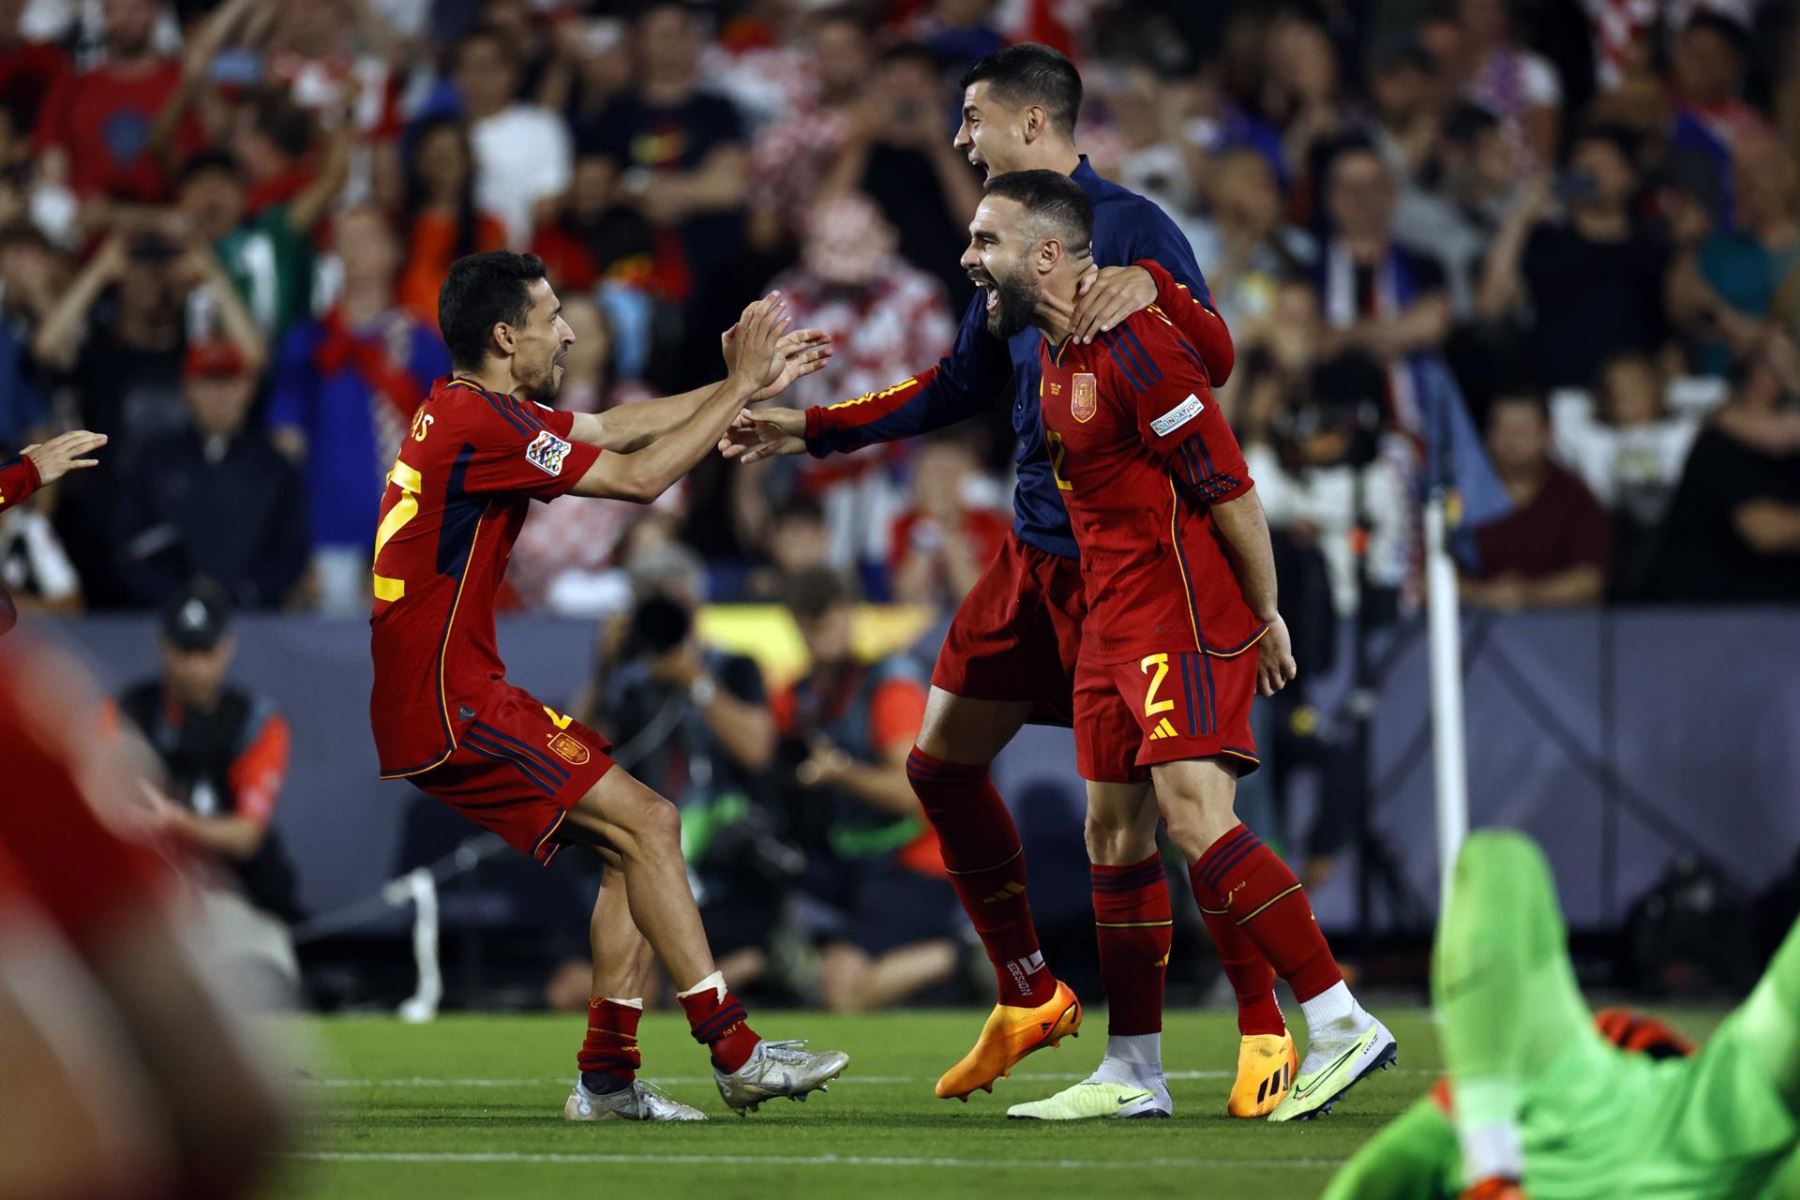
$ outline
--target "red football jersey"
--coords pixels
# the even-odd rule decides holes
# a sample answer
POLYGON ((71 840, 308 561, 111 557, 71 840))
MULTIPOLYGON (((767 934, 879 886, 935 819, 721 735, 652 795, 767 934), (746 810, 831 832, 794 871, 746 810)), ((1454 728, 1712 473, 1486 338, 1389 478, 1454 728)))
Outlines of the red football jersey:
POLYGON ((547 501, 570 491, 600 455, 598 447, 568 440, 575 416, 457 381, 440 381, 416 412, 387 481, 376 538, 372 630, 374 672, 371 717, 383 777, 417 774, 441 763, 455 748, 461 731, 481 708, 480 700, 505 676, 497 650, 493 604, 530 499, 547 501))
POLYGON ((1043 345, 1040 402, 1051 463, 1078 545, 1089 606, 1080 654, 1097 665, 1134 661, 1147 654, 1204 650, 1225 656, 1243 651, 1264 629, 1243 598, 1237 576, 1214 530, 1209 506, 1241 496, 1252 486, 1243 455, 1211 392, 1201 355, 1158 308, 1152 305, 1091 344, 1043 345))

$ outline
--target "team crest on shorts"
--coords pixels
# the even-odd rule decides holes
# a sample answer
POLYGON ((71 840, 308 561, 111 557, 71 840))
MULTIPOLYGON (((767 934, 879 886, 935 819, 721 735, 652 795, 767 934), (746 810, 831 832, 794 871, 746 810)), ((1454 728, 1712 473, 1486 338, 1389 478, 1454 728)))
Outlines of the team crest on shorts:
POLYGON ((1096 376, 1091 373, 1078 373, 1073 376, 1070 409, 1071 414, 1077 422, 1085 423, 1091 420, 1097 412, 1097 387, 1096 376))
POLYGON ((550 736, 548 744, 550 749, 560 757, 574 765, 584 765, 590 761, 591 755, 589 749, 579 740, 572 735, 565 732, 559 732, 550 736))
POLYGON ((525 449, 525 458, 534 466, 552 476, 560 476, 565 458, 571 448, 571 443, 544 429, 525 449))

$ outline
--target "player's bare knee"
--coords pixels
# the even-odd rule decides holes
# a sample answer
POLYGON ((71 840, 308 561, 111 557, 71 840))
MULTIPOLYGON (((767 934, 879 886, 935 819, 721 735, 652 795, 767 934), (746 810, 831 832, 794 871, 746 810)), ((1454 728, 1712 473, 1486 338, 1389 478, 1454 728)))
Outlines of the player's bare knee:
POLYGON ((635 805, 630 828, 634 844, 631 850, 625 852, 627 856, 668 853, 671 849, 679 855, 681 824, 679 811, 673 803, 653 793, 648 793, 635 805))
POLYGON ((1084 828, 1084 838, 1090 862, 1108 865, 1127 865, 1140 862, 1155 850, 1154 825, 1145 830, 1143 822, 1112 808, 1090 804, 1084 828))

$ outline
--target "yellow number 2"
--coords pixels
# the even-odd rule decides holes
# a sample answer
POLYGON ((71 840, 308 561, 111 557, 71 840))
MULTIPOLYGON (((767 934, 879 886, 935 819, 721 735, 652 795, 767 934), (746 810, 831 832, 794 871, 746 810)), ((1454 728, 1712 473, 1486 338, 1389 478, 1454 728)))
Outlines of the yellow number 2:
POLYGON ((1062 491, 1072 491, 1072 485, 1062 476, 1062 466, 1067 452, 1064 440, 1060 434, 1054 431, 1045 431, 1052 459, 1053 478, 1058 489, 1062 491))
MULTIPOLYGON (((378 528, 374 551, 375 562, 379 562, 383 548, 395 534, 419 513, 418 495, 422 490, 422 477, 416 469, 400 461, 396 461, 387 481, 398 487, 402 494, 383 518, 378 528)), ((386 577, 376 572, 373 578, 374 597, 381 601, 397 601, 405 595, 405 580, 386 577)))
POLYGON ((1143 673, 1149 673, 1153 667, 1155 672, 1147 692, 1145 704, 1145 716, 1151 716, 1174 709, 1176 703, 1172 700, 1157 700, 1158 692, 1169 671, 1167 653, 1159 653, 1144 657, 1139 664, 1143 673))

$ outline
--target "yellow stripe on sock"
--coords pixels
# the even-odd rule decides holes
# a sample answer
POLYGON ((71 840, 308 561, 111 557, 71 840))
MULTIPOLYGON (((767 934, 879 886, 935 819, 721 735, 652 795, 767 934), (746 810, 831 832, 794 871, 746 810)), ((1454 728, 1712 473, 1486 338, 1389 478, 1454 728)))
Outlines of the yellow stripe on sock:
POLYGON ((1302 886, 1299 882, 1272 898, 1237 922, 1241 926, 1247 923, 1276 902, 1297 891, 1301 890, 1302 886))
POLYGON ((1095 921, 1096 927, 1101 928, 1135 928, 1172 926, 1172 920, 1156 921, 1124 922, 1120 923, 1095 921))

